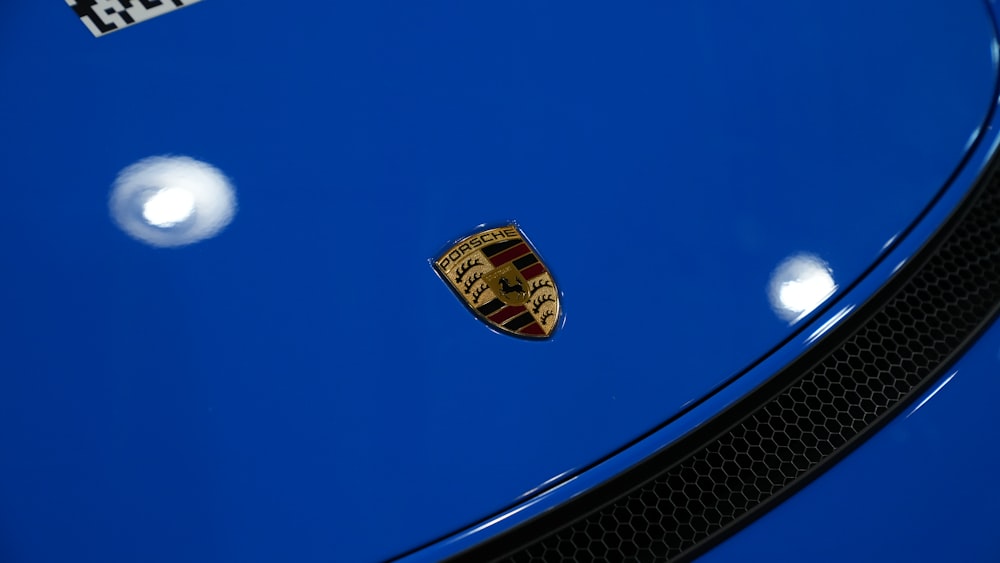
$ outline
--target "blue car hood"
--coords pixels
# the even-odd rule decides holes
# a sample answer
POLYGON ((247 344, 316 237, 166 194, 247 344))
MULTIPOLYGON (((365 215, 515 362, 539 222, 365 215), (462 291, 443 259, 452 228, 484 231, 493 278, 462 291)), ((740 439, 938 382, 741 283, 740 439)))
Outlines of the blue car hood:
POLYGON ((723 385, 788 339, 816 307, 859 278, 945 187, 975 139, 992 103, 996 73, 996 40, 982 2, 731 3, 665 2, 630 5, 519 2, 502 6, 439 2, 320 3, 309 7, 208 1, 97 39, 61 3, 17 2, 0 35, 0 110, 8 143, 0 155, 5 217, 0 223, 0 264, 4 265, 0 373, 0 547, 5 561, 335 561, 388 559, 476 522, 616 451, 723 385), (497 334, 474 317, 428 262, 478 225, 505 225, 512 221, 528 236, 562 291, 563 322, 551 340, 530 341, 497 334), (230 224, 213 238, 178 248, 159 248, 127 236, 108 215, 108 193, 121 169, 154 155, 185 155, 214 165, 231 179, 239 204, 230 224))

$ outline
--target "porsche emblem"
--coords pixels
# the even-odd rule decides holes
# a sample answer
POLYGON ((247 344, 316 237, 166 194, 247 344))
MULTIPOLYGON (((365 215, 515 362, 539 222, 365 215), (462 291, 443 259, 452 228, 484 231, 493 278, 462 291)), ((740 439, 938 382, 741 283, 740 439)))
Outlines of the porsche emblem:
POLYGON ((460 240, 434 261, 434 266, 439 274, 476 316, 500 332, 525 338, 542 339, 551 336, 556 329, 560 315, 559 292, 551 275, 515 224, 482 230, 460 240))

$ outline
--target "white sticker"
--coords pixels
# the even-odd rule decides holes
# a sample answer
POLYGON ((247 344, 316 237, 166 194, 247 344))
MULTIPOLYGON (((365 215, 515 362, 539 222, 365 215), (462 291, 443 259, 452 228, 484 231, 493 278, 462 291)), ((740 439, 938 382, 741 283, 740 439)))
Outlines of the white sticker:
POLYGON ((65 0, 96 38, 107 34, 179 9, 198 2, 201 0, 65 0))

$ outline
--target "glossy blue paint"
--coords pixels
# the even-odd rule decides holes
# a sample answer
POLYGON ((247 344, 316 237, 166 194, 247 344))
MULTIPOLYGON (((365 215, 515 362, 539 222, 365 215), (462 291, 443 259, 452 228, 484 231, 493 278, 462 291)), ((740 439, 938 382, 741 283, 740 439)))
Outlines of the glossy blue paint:
POLYGON ((769 4, 652 3, 610 10, 604 5, 518 3, 500 8, 455 3, 324 5, 278 18, 255 5, 208 2, 96 41, 57 3, 18 3, 0 27, 0 76, 18 87, 0 89, 0 109, 11 144, 0 156, 7 220, 0 222, 0 260, 8 273, 0 284, 7 296, 0 333, 5 350, 0 369, 0 556, 10 561, 285 561, 372 560, 392 556, 469 525, 620 448, 743 369, 796 330, 772 314, 766 292, 769 274, 785 257, 804 251, 822 256, 844 288, 882 254, 884 244, 908 226, 952 173, 981 124, 995 84, 994 37, 978 1, 846 3, 819 8, 769 4), (565 292, 566 328, 549 344, 501 338, 476 322, 426 266, 434 252, 475 225, 517 219, 549 263, 565 292), (235 180, 241 207, 231 227, 213 240, 170 252, 146 247, 118 232, 107 217, 105 194, 118 170, 144 156, 186 153, 218 166, 235 180), (622 276, 628 264, 638 264, 638 279, 611 293, 587 289, 622 276))
POLYGON ((995 111, 991 120, 984 128, 983 137, 953 181, 936 202, 906 236, 895 240, 893 246, 866 276, 828 302, 821 313, 802 325, 793 339, 763 360, 755 367, 669 424, 622 451, 580 474, 569 476, 531 499, 410 556, 406 562, 433 561, 456 554, 486 538, 512 528, 620 473, 693 430, 761 384, 784 366, 791 362, 835 327, 879 288, 889 281, 898 268, 913 256, 948 217, 980 175, 986 164, 1000 145, 1000 116, 995 111))

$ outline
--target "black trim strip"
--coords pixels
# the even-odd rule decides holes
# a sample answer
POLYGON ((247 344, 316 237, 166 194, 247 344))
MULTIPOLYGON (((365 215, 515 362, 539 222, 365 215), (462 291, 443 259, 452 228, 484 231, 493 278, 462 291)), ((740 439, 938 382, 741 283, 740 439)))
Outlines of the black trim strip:
POLYGON ((805 484, 859 444, 932 384, 996 316, 1000 303, 1000 162, 995 158, 962 204, 914 258, 866 303, 815 346, 731 408, 627 472, 522 525, 458 555, 452 561, 484 561, 502 558, 514 562, 608 559, 613 560, 683 560, 699 554, 744 525, 805 484))
POLYGON ((520 238, 517 238, 485 246, 482 251, 487 257, 492 257, 504 250, 511 248, 523 242, 520 238))
POLYGON ((538 258, 533 253, 524 256, 513 261, 514 267, 520 270, 534 263, 538 262, 538 258))
POLYGON ((525 312, 515 317, 502 326, 505 328, 512 331, 516 331, 526 326, 535 320, 530 312, 525 312))
POLYGON ((483 315, 488 316, 498 311, 504 307, 504 303, 498 298, 494 298, 489 302, 477 308, 476 310, 483 315))

